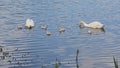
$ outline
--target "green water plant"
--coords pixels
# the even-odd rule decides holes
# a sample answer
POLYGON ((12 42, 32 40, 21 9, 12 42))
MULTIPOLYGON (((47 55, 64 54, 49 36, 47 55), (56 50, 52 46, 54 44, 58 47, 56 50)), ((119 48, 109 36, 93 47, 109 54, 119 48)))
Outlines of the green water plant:
POLYGON ((60 68, 58 67, 62 64, 61 63, 56 57, 55 68, 60 68))
POLYGON ((55 68, 59 68, 59 64, 57 63, 55 63, 55 68))
POLYGON ((114 56, 113 57, 115 68, 118 68, 118 62, 114 56))

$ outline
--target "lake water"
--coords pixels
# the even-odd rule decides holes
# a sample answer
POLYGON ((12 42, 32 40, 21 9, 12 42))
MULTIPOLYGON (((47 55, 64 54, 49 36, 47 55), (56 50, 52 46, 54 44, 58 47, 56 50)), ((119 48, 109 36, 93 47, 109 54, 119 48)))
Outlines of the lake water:
POLYGON ((55 63, 59 62, 59 68, 114 68, 113 60, 113 56, 115 56, 118 60, 119 65, 120 63, 120 30, 120 0, 0 0, 0 53, 0 68, 55 68, 55 63), (102 30, 96 29, 98 30, 86 28, 80 28, 76 25, 82 20, 88 23, 89 23, 93 21, 99 21, 105 25, 104 31, 102 30), (16 27, 20 24, 24 26, 27 18, 31 18, 33 19, 35 23, 35 27, 31 30, 25 29, 20 30, 16 27), (43 30, 39 27, 42 25, 47 25, 49 29, 45 30, 43 30), (59 33, 59 29, 60 27, 64 27, 66 31, 62 33, 59 33), (46 31, 50 31, 51 32, 51 36, 46 36, 46 31), (78 58, 76 62, 76 54, 77 48, 79 51, 78 58), (92 34, 88 34, 89 29, 90 30, 94 32, 92 34))

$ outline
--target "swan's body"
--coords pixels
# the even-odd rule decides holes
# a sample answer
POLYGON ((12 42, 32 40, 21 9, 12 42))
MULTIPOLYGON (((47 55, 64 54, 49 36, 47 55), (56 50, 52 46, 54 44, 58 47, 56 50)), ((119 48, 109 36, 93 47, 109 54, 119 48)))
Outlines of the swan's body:
POLYGON ((60 32, 65 32, 65 29, 64 28, 60 28, 59 31, 60 32))
POLYGON ((31 27, 32 29, 35 25, 34 26, 34 21, 31 19, 27 19, 26 22, 25 26, 30 29, 31 27))
POLYGON ((51 34, 51 32, 46 32, 46 35, 50 36, 51 34))
POLYGON ((47 25, 43 25, 42 24, 41 29, 45 29, 46 30, 47 29, 47 25))
POLYGON ((17 29, 22 29, 24 27, 21 25, 16 26, 19 28, 17 29))
POLYGON ((83 21, 81 21, 80 24, 82 24, 86 27, 93 28, 99 28, 97 29, 101 28, 104 28, 104 25, 97 21, 95 21, 93 22, 88 24, 83 21))

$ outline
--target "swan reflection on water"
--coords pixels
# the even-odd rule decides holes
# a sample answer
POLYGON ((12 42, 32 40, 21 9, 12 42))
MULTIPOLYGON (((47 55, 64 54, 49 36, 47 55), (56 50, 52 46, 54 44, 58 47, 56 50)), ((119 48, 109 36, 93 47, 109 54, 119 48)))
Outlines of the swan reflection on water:
POLYGON ((104 32, 105 34, 105 29, 104 28, 100 29, 94 29, 90 28, 89 30, 93 32, 104 32))
POLYGON ((90 34, 94 34, 105 33, 105 29, 103 28, 97 29, 91 28, 87 28, 80 26, 79 25, 79 29, 82 30, 87 30, 87 33, 90 34))

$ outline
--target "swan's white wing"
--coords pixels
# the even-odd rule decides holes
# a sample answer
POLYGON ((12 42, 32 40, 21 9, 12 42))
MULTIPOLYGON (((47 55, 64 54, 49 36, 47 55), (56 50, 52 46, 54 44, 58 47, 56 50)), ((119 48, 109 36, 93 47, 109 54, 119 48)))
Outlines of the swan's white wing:
POLYGON ((31 19, 27 19, 26 22, 25 26, 29 26, 30 20, 31 19))
POLYGON ((30 23, 32 27, 34 26, 34 22, 31 18, 30 23))
POLYGON ((97 21, 95 21, 89 24, 89 26, 93 28, 103 28, 104 26, 104 25, 97 21))

